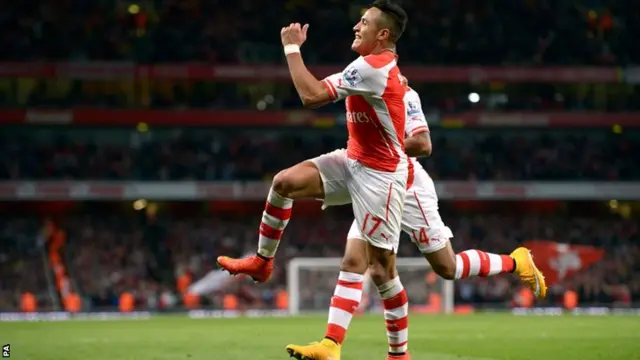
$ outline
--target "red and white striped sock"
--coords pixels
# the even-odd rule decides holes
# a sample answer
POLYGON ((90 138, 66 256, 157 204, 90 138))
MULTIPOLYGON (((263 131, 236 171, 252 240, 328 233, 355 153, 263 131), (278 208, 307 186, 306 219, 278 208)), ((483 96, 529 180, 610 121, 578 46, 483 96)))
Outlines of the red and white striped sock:
POLYGON ((390 355, 400 355, 406 353, 408 348, 408 296, 398 276, 390 281, 377 287, 380 295, 383 300, 384 314, 386 324, 389 348, 388 351, 390 355))
POLYGON ((369 294, 370 294, 370 291, 374 285, 370 275, 368 271, 364 273, 363 288, 363 292, 361 300, 359 305, 356 310, 356 314, 361 314, 365 313, 371 301, 369 294))
POLYGON ((271 258, 275 256, 278 246, 284 230, 290 219, 292 211, 293 199, 281 196, 272 189, 270 189, 261 221, 259 232, 259 239, 258 254, 264 257, 271 258))
POLYGON ((510 256, 493 254, 477 250, 466 250, 456 255, 456 266, 455 279, 463 279, 472 276, 477 276, 484 277, 504 273, 512 273, 515 269, 515 262, 510 256))
POLYGON ((343 342, 349 325, 354 313, 358 307, 362 296, 362 288, 364 276, 360 274, 340 271, 338 282, 331 301, 328 319, 328 324, 325 337, 339 344, 343 342))

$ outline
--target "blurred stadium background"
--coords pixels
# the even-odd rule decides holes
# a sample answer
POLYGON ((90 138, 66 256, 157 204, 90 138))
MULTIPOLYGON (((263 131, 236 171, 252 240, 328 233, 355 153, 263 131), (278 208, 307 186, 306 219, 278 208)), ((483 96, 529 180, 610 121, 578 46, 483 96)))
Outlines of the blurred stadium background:
MULTIPOLYGON (((287 310, 287 262, 294 257, 340 257, 351 217, 349 208, 321 212, 317 201, 295 203, 294 218, 284 234, 276 279, 261 287, 241 280, 203 297, 184 296, 188 285, 213 269, 218 254, 241 255, 255 248, 259 218, 270 179, 279 169, 344 145, 346 135, 341 103, 314 112, 302 109, 283 62, 278 30, 293 20, 311 24, 303 58, 318 78, 339 70, 355 56, 349 50, 352 27, 369 1, 291 0, 269 5, 253 0, 222 1, 176 0, 28 0, 0 2, 0 307, 2 320, 15 320, 48 312, 134 314, 183 313, 187 310, 287 310)), ((431 129, 435 153, 422 161, 437 185, 444 222, 454 231, 453 249, 481 248, 493 252, 507 252, 527 242, 553 282, 548 299, 536 303, 511 277, 476 278, 455 283, 455 312, 491 310, 557 314, 560 310, 600 313, 638 314, 640 291, 640 130, 640 46, 640 5, 632 0, 403 1, 411 19, 399 46, 401 70, 421 96, 431 129)), ((309 274, 301 290, 310 310, 325 310, 338 272, 323 270, 309 274)), ((406 274, 415 311, 442 312, 427 269, 406 274)), ((482 358, 526 359, 514 353, 497 354, 487 349, 482 358)), ((407 240, 399 250, 402 257, 420 256, 407 240)), ((469 356, 474 352, 452 348, 439 352, 469 356)))

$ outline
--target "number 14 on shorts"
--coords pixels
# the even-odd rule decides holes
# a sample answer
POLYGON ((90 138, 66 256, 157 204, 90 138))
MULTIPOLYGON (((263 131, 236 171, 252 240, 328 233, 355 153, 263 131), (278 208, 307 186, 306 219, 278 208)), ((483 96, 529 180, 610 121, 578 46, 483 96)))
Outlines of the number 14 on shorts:
POLYGON ((419 244, 417 243, 424 244, 429 244, 430 239, 428 237, 425 229, 421 228, 418 232, 414 229, 412 229, 412 236, 414 243, 419 244))

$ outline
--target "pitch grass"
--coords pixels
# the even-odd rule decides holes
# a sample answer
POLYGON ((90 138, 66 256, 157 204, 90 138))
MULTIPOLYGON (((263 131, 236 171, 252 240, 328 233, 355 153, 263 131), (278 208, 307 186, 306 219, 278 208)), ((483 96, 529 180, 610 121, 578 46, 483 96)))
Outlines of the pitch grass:
MULTIPOLYGON (((0 343, 11 343, 11 358, 42 360, 111 360, 115 359, 172 360, 240 360, 255 359, 266 360, 289 359, 284 347, 289 343, 305 343, 320 339, 324 332, 325 316, 290 318, 189 319, 182 317, 164 317, 147 320, 40 322, 0 324, 0 343)), ((518 317, 510 315, 485 314, 465 316, 411 316, 410 321, 410 347, 413 360, 569 360, 616 359, 625 360, 640 359, 640 317, 575 317, 571 316, 549 317, 518 317)), ((379 315, 354 318, 342 355, 342 360, 364 360, 385 359, 386 343, 383 321, 379 315)))

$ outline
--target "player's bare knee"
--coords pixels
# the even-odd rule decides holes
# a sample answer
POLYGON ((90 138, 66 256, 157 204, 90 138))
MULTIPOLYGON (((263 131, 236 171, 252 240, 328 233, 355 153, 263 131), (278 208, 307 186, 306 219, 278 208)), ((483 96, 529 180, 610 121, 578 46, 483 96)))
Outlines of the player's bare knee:
POLYGON ((395 257, 390 250, 385 250, 374 248, 372 248, 376 250, 370 251, 369 264, 370 268, 380 266, 381 268, 388 269, 395 267, 395 257))
POLYGON ((316 166, 311 162, 307 161, 278 172, 274 177, 272 183, 272 189, 282 196, 295 199, 308 197, 321 198, 324 196, 322 181, 316 166))
POLYGON ((341 271, 361 274, 365 273, 367 269, 367 265, 366 258, 358 254, 351 254, 347 252, 343 257, 341 262, 340 269, 341 271))
POLYGON ((456 269, 455 263, 447 263, 443 264, 432 264, 433 269, 438 275, 447 280, 453 280, 455 279, 455 275, 456 269))
POLYGON ((395 262, 390 259, 383 259, 387 261, 375 261, 380 259, 373 259, 369 264, 369 274, 374 283, 379 286, 385 284, 394 279, 398 275, 396 271, 395 262))
POLYGON ((395 255, 392 250, 384 249, 371 246, 369 248, 369 260, 368 265, 369 273, 374 283, 379 286, 388 282, 397 276, 395 266, 395 255))
POLYGON ((431 265, 434 272, 443 278, 449 280, 454 280, 456 271, 456 256, 449 242, 443 248, 433 252, 425 253, 424 256, 431 265))
POLYGON ((286 197, 290 197, 290 195, 295 189, 295 185, 291 173, 290 169, 286 169, 277 173, 274 177, 272 183, 272 187, 275 192, 282 196, 286 197))
POLYGON ((369 275, 374 283, 379 286, 387 282, 387 274, 386 269, 382 266, 380 264, 376 263, 377 264, 370 264, 368 269, 369 271, 369 275))
POLYGON ((378 286, 382 285, 394 279, 397 275, 394 267, 390 268, 385 267, 383 264, 377 263, 371 263, 368 268, 369 274, 373 282, 378 286))

